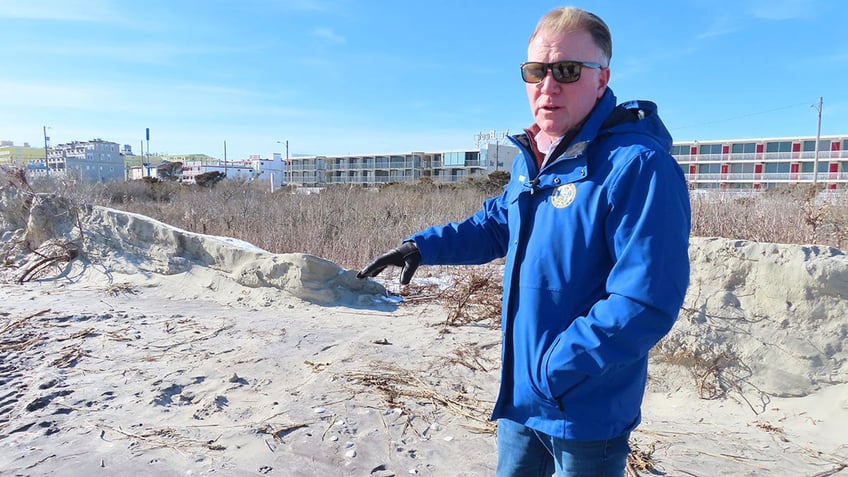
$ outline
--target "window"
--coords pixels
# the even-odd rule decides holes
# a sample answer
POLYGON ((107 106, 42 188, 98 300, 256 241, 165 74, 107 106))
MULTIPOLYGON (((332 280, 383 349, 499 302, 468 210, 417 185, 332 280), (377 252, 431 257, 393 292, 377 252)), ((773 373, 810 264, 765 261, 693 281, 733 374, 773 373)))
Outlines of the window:
POLYGON ((393 168, 404 168, 405 166, 405 162, 404 157, 400 156, 391 156, 390 159, 390 167, 393 168))
POLYGON ((791 142, 785 141, 787 142, 767 142, 765 150, 766 153, 791 152, 791 142))
POLYGON ((756 147, 756 143, 735 143, 731 144, 730 151, 730 160, 733 161, 751 160, 755 159, 756 147))
POLYGON ((446 166, 461 166, 465 165, 465 152, 446 152, 443 156, 443 164, 446 166))
POLYGON ((683 145, 673 145, 671 149, 671 154, 674 156, 690 156, 691 147, 688 143, 683 145))
POLYGON ((791 164, 788 162, 782 162, 778 163, 765 163, 765 173, 789 173, 791 164))
POLYGON ((698 174, 719 174, 721 171, 721 164, 700 164, 698 167, 698 174))
POLYGON ((736 154, 742 154, 755 153, 756 147, 756 143, 736 143, 731 145, 731 153, 736 154))
POLYGON ((730 168, 730 172, 736 174, 753 174, 755 168, 753 163, 743 163, 739 164, 732 164, 730 168))
MULTIPOLYGON (((807 152, 815 152, 815 140, 807 140, 802 142, 802 151, 807 152)), ((819 140, 819 151, 829 151, 831 147, 831 140, 819 140)))
POLYGON ((722 144, 705 144, 700 146, 699 150, 699 154, 704 155, 720 155, 722 152, 722 144))

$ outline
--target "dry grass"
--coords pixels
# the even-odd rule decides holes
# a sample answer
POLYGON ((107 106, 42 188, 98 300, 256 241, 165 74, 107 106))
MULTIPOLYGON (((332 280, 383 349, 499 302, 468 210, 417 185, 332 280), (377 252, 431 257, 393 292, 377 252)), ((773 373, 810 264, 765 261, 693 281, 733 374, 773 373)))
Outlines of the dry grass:
POLYGON ((463 425, 473 431, 484 433, 495 433, 495 424, 489 420, 490 405, 482 402, 461 388, 448 393, 427 382, 415 371, 404 369, 388 363, 372 363, 366 371, 355 371, 347 373, 343 376, 346 380, 352 392, 356 394, 363 393, 378 394, 387 405, 401 410, 406 417, 408 424, 415 430, 412 419, 420 419, 427 421, 429 417, 422 413, 421 401, 428 402, 436 408, 441 409, 472 423, 463 425))
MULTIPOLYGON (((15 170, 0 169, 0 184, 38 192, 54 192, 74 203, 102 205, 148 216, 188 231, 237 238, 274 253, 302 252, 329 259, 347 268, 358 268, 376 255, 396 246, 403 238, 427 226, 462 219, 477 211, 484 200, 498 192, 500 178, 470 181, 451 186, 428 183, 389 185, 378 190, 347 186, 328 187, 319 194, 302 195, 284 187, 273 192, 258 184, 226 180, 213 187, 190 187, 168 182, 135 181, 105 184, 76 183, 57 178, 25 178, 15 170)), ((713 236, 765 242, 811 244, 848 249, 848 194, 822 194, 811 186, 789 186, 754 195, 692 192, 693 236, 713 236)))
POLYGON ((626 462, 626 473, 627 477, 637 477, 641 474, 638 472, 645 472, 649 474, 654 474, 656 469, 653 458, 655 450, 655 444, 650 444, 646 450, 641 449, 637 442, 631 439, 630 444, 631 450, 626 462))
POLYGON ((502 280, 499 269, 480 267, 465 269, 457 274, 453 285, 440 292, 433 298, 441 303, 447 313, 446 320, 437 324, 443 333, 448 333, 450 327, 472 325, 482 325, 490 329, 498 329, 500 325, 501 314, 502 280))
POLYGON ((848 193, 825 194, 811 185, 790 185, 753 195, 745 195, 718 192, 691 194, 692 216, 692 236, 717 237, 775 243, 824 245, 842 249, 848 248, 848 193))

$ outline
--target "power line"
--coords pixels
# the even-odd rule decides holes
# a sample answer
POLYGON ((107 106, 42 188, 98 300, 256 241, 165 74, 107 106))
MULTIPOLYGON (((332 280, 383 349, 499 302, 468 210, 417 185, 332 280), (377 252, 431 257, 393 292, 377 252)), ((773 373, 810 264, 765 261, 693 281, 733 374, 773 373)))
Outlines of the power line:
POLYGON ((672 128, 676 131, 677 130, 689 128, 709 125, 727 122, 759 115, 771 113, 784 110, 796 108, 802 106, 808 106, 808 103, 800 103, 791 105, 784 106, 768 110, 750 113, 707 122, 688 124, 690 125, 676 126, 672 128))

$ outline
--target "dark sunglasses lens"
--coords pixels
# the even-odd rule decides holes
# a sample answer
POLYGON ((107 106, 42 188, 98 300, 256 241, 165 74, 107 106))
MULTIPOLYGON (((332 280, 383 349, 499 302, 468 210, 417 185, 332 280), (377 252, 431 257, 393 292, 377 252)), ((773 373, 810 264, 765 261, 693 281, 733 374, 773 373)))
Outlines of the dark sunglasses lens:
POLYGON ((538 83, 542 81, 546 75, 547 69, 543 63, 526 63, 521 66, 522 79, 528 83, 538 83))
POLYGON ((551 68, 555 80, 561 83, 571 83, 579 80, 581 73, 581 64, 576 62, 559 62, 553 64, 551 68))

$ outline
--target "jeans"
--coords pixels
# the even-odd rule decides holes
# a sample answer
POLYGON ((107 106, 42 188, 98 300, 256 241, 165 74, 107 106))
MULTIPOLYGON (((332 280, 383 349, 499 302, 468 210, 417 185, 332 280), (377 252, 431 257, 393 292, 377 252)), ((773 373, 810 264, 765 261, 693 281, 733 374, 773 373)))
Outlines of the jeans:
POLYGON ((582 441, 564 440, 547 435, 505 419, 500 419, 498 423, 497 436, 498 452, 497 477, 551 477, 555 472, 557 477, 622 477, 625 471, 626 461, 630 448, 628 443, 629 433, 609 440, 593 441, 582 441))

